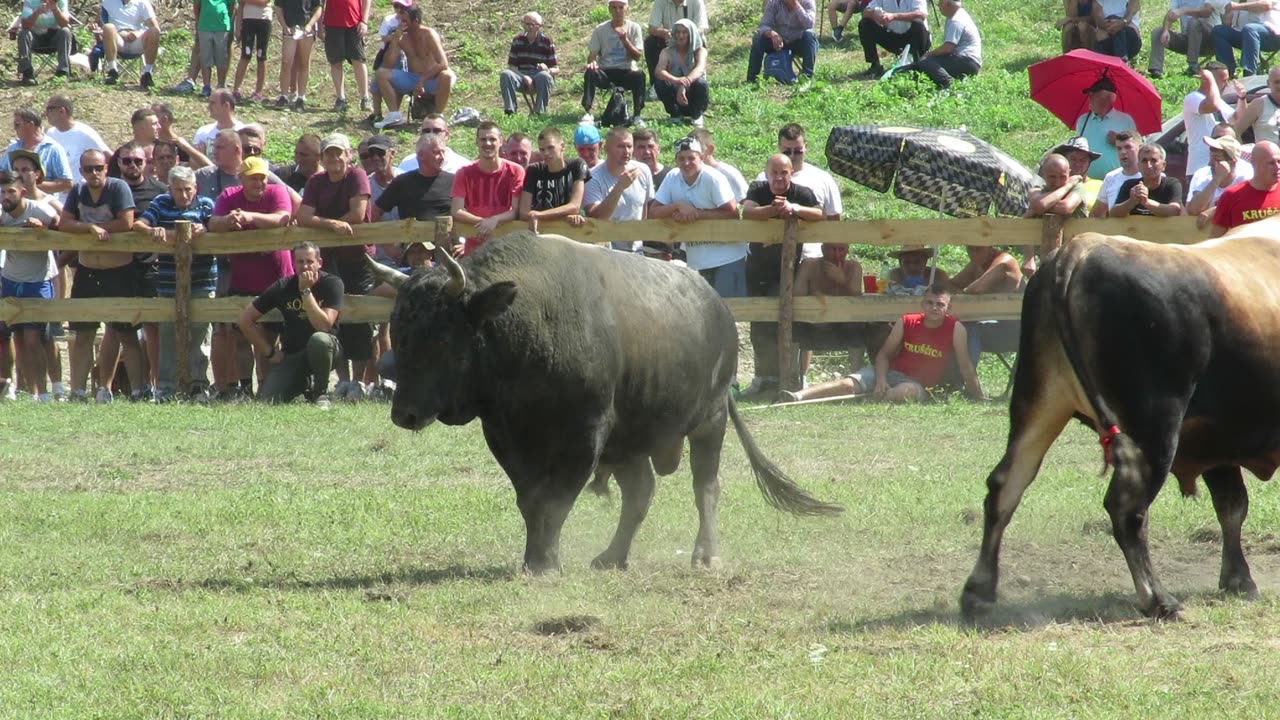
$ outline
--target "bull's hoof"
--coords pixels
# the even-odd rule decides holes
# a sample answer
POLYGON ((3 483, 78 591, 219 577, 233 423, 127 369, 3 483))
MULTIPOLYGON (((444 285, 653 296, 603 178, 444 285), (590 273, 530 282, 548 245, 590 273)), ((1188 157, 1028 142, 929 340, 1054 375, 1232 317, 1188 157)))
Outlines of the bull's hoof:
POLYGON ((1225 579, 1220 584, 1220 588, 1224 593, 1236 595, 1240 596, 1247 600, 1252 601, 1259 599, 1259 592, 1257 587, 1252 578, 1247 576, 1225 579))
POLYGON ((717 570, 721 568, 723 564, 721 558, 717 555, 703 555, 695 553, 691 561, 692 567, 696 570, 700 569, 707 570, 717 570))
POLYGON ((1165 596, 1154 600, 1151 606, 1142 610, 1143 614, 1151 619, 1159 621, 1176 621, 1180 619, 1180 614, 1182 610, 1182 604, 1170 596, 1165 596))
POLYGON ((628 561, 624 558, 617 558, 607 553, 602 553, 592 560, 591 567, 596 570, 628 570, 628 561))
POLYGON ((963 588, 960 602, 962 617, 967 621, 975 621, 990 614, 997 601, 994 583, 982 583, 970 577, 963 588))
POLYGON ((522 565, 522 571, 526 576, 537 577, 561 573, 561 568, 558 563, 546 564, 536 564, 527 562, 522 565))

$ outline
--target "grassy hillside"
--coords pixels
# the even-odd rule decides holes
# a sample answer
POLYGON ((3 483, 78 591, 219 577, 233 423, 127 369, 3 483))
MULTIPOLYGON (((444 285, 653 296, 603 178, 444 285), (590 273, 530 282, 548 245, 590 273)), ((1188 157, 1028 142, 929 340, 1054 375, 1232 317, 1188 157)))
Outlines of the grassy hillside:
MULTIPOLYGON (((804 89, 744 83, 751 34, 759 19, 760 0, 711 0, 710 75, 712 102, 706 124, 717 136, 717 155, 753 177, 774 145, 776 127, 793 120, 806 126, 817 161, 833 125, 910 121, 938 127, 964 127, 1032 167, 1045 148, 1068 137, 1067 128, 1028 97, 1027 66, 1058 53, 1058 36, 1052 25, 1060 9, 1058 2, 995 0, 969 8, 984 37, 985 64, 981 75, 943 93, 907 77, 877 84, 857 77, 867 67, 852 29, 841 46, 834 45, 825 26, 815 82, 804 89)), ((465 0, 423 5, 429 23, 440 30, 460 80, 450 110, 471 105, 509 131, 537 132, 545 123, 570 128, 581 115, 581 69, 591 28, 608 17, 605 2, 581 2, 566 13, 566 4, 541 0, 522 4, 508 0, 465 0), (532 9, 543 13, 547 31, 557 43, 564 72, 553 96, 549 118, 534 120, 525 113, 503 117, 496 80, 522 13, 532 9)), ((339 130, 359 137, 372 132, 356 109, 341 117, 330 110, 334 98, 320 46, 313 55, 309 109, 303 114, 246 106, 240 115, 262 122, 269 130, 268 155, 275 160, 288 159, 294 137, 305 130, 324 132, 339 130)), ((105 88, 96 81, 78 81, 68 86, 79 102, 78 115, 100 129, 110 142, 126 138, 128 112, 158 97, 174 104, 188 134, 205 121, 204 103, 197 95, 145 94, 132 87, 105 88)), ((925 217, 929 212, 842 180, 846 218, 925 217)), ((162 88, 180 80, 189 48, 189 19, 176 22, 166 38, 167 52, 157 71, 162 88)), ((0 109, 39 105, 47 95, 65 86, 51 78, 36 88, 17 87, 10 79, 0 100, 0 109)), ((1165 98, 1166 114, 1173 112, 1195 81, 1176 76, 1155 81, 1165 98)), ((644 114, 668 147, 688 129, 667 124, 660 103, 652 102, 644 114)), ((630 17, 645 25, 652 2, 634 1, 630 17)), ((469 132, 455 132, 451 144, 464 154, 473 151, 469 132)), ((15 77, 11 50, 0 65, 5 78, 15 77)), ((930 17, 936 39, 940 37, 942 16, 933 10, 930 17)), ((376 0, 375 19, 389 11, 389 2, 376 0)), ((185 18, 178 6, 163 9, 160 15, 185 18)), ((273 64, 266 83, 272 97, 276 86, 273 64)), ((411 134, 403 131, 401 155, 409 151, 411 134)), ((1177 57, 1169 58, 1170 71, 1180 68, 1177 57)), ((370 37, 370 59, 377 41, 370 37)))

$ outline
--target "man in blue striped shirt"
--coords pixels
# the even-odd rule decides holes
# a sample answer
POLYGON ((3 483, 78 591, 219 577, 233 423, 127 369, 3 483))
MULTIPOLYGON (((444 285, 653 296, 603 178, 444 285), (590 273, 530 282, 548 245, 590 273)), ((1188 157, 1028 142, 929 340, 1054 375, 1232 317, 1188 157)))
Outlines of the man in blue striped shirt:
MULTIPOLYGON (((172 233, 178 220, 191 222, 193 239, 204 234, 214 209, 214 200, 196 194, 195 172, 184 166, 175 166, 169 173, 169 193, 157 196, 134 224, 134 231, 151 233, 158 242, 171 244, 175 237, 172 233)), ((171 401, 177 392, 176 361, 177 350, 174 323, 161 323, 160 330, 157 382, 158 399, 171 401)), ((193 383, 189 393, 193 399, 208 398, 207 374, 209 359, 203 350, 210 328, 209 322, 192 322, 190 326, 190 346, 188 350, 193 383)), ((191 295, 193 299, 214 297, 217 281, 217 268, 212 255, 192 255, 191 295)), ((156 288, 158 297, 173 298, 176 293, 176 260, 173 254, 162 254, 158 256, 156 288)))

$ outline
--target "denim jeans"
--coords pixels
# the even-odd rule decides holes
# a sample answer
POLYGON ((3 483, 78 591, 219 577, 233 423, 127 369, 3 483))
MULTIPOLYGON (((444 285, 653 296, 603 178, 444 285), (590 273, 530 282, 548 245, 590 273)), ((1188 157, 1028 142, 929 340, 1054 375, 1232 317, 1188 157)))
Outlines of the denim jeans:
MULTIPOLYGON (((159 323, 159 336, 158 359, 156 371, 156 390, 162 393, 173 393, 178 391, 177 382, 177 370, 176 323, 159 323)), ((207 322, 191 322, 190 327, 190 346, 188 350, 192 383, 204 387, 209 386, 208 377, 209 358, 204 349, 204 345, 208 338, 211 325, 207 322)), ((193 298, 213 298, 213 293, 203 294, 193 293, 193 298)))
MULTIPOLYGON (((801 74, 809 78, 813 77, 818 47, 818 39, 812 30, 805 30, 800 38, 790 43, 784 43, 784 49, 788 49, 801 58, 801 74)), ((765 55, 774 50, 772 42, 761 33, 756 33, 750 50, 747 82, 754 82, 762 69, 765 55)))
POLYGON ((1273 35, 1262 23, 1249 23, 1239 30, 1223 25, 1216 26, 1212 32, 1213 45, 1216 59, 1225 65, 1233 75, 1237 66, 1233 48, 1241 48, 1240 64, 1246 76, 1256 74, 1262 51, 1272 51, 1280 49, 1280 36, 1273 35))

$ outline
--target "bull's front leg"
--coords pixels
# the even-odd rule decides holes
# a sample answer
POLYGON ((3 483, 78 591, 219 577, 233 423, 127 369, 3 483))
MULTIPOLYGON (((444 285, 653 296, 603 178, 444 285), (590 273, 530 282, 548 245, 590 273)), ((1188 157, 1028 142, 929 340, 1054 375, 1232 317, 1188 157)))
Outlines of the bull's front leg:
POLYGON ((562 568, 560 558, 560 534, 564 523, 574 503, 577 494, 586 480, 585 475, 570 494, 566 488, 553 487, 550 480, 528 488, 517 488, 517 503, 526 525, 526 543, 522 569, 532 575, 541 575, 552 572, 560 572, 562 568))

